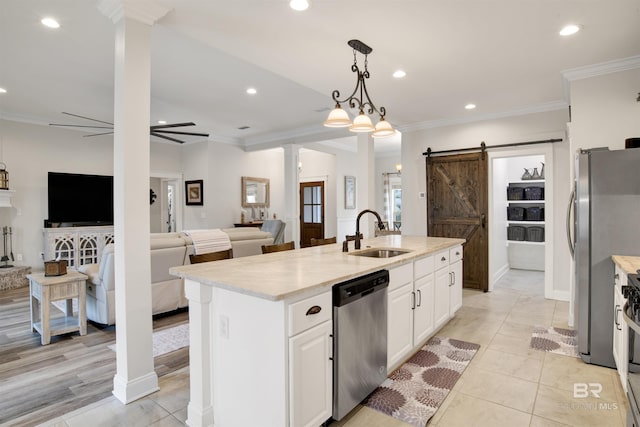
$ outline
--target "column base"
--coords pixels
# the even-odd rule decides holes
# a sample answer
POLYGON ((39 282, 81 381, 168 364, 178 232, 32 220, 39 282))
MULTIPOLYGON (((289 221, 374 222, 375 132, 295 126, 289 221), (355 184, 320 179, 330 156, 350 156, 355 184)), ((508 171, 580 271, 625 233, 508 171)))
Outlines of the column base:
POLYGON ((114 388, 112 392, 115 397, 123 403, 127 404, 139 399, 159 390, 157 374, 153 371, 143 376, 128 381, 117 374, 114 377, 114 388))
POLYGON ((186 421, 186 425, 190 427, 196 427, 213 426, 214 424, 213 409, 210 405, 208 408, 199 408, 194 404, 191 401, 188 405, 188 417, 186 421))

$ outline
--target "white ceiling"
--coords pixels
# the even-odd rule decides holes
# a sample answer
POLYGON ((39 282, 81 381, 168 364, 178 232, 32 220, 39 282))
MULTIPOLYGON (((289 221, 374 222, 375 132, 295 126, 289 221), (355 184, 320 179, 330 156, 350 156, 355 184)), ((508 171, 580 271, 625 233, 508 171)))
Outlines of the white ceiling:
MULTIPOLYGON (((307 12, 291 11, 286 0, 156 0, 172 10, 154 26, 152 36, 152 121, 163 119, 170 122, 195 121, 195 131, 210 132, 211 139, 241 144, 249 149, 284 140, 307 141, 348 137, 348 130, 328 131, 321 124, 332 105, 331 92, 337 88, 343 96, 354 90, 356 76, 350 70, 354 54, 346 42, 356 37, 374 48, 369 58, 370 79, 366 82, 373 102, 387 109, 387 119, 398 128, 459 120, 466 120, 511 112, 563 108, 567 103, 561 71, 640 55, 640 0, 315 0, 307 12), (571 37, 559 37, 558 30, 567 23, 580 24, 583 30, 571 37), (399 67, 407 72, 405 79, 394 79, 390 74, 399 67), (244 92, 250 85, 259 91, 252 97, 244 92), (470 112, 463 107, 471 101, 479 106, 470 112)), ((114 24, 99 12, 96 1, 60 0, 0 0, 0 86, 9 92, 0 95, 0 117, 39 123, 86 123, 60 114, 64 111, 108 121, 113 119, 114 24), (55 16, 62 26, 54 31, 39 24, 43 16, 55 16)))

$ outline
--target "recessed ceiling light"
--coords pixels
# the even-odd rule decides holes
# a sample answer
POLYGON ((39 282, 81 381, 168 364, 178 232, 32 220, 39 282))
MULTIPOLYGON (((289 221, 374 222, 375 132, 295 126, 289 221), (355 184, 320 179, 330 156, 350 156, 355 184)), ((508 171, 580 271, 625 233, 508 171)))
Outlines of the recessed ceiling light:
POLYGON ((572 24, 568 25, 567 25, 560 30, 559 34, 562 36, 567 36, 572 35, 580 31, 580 26, 572 24))
POLYGON ((406 76, 406 72, 402 70, 397 70, 393 73, 393 77, 396 78, 402 78, 406 76))
POLYGON ((253 95, 257 93, 257 90, 255 88, 251 87, 246 90, 247 95, 248 94, 249 94, 253 95))
POLYGON ((54 18, 48 17, 47 18, 43 18, 41 21, 42 24, 50 28, 52 28, 56 29, 60 27, 60 25, 54 18))
POLYGON ((476 108, 476 105, 472 103, 467 103, 469 104, 466 104, 464 108, 468 110, 471 110, 476 108))
POLYGON ((289 4, 292 9, 296 11, 302 11, 307 10, 310 6, 310 1, 306 0, 291 0, 289 4))
POLYGON ((158 120, 157 123, 162 125, 167 124, 167 121, 165 120, 158 120))
POLYGON ((5 93, 8 91, 4 88, 0 87, 0 93, 5 93))

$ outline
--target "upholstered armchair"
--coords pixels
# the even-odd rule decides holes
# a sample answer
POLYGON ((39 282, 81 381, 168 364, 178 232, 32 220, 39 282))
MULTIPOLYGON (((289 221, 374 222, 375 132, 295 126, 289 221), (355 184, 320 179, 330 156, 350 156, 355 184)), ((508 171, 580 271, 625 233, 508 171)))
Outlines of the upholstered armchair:
POLYGON ((107 244, 103 250, 99 264, 87 264, 80 266, 78 270, 82 273, 88 276, 87 283, 86 308, 87 314, 87 318, 98 323, 110 325, 115 323, 115 288, 114 265, 114 244, 107 244))
POLYGON ((273 244, 280 244, 284 243, 284 232, 286 224, 283 221, 276 219, 272 220, 264 220, 263 225, 262 223, 261 231, 266 231, 271 233, 274 240, 273 244))

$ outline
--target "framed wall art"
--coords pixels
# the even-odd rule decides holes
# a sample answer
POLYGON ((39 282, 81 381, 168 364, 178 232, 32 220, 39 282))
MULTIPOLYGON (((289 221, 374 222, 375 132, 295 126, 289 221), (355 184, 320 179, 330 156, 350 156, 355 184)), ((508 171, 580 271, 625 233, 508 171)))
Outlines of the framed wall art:
POLYGON ((185 181, 185 197, 186 205, 203 205, 203 180, 193 180, 189 181, 185 181))
POLYGON ((345 209, 356 209, 356 180, 355 176, 345 176, 345 209))

